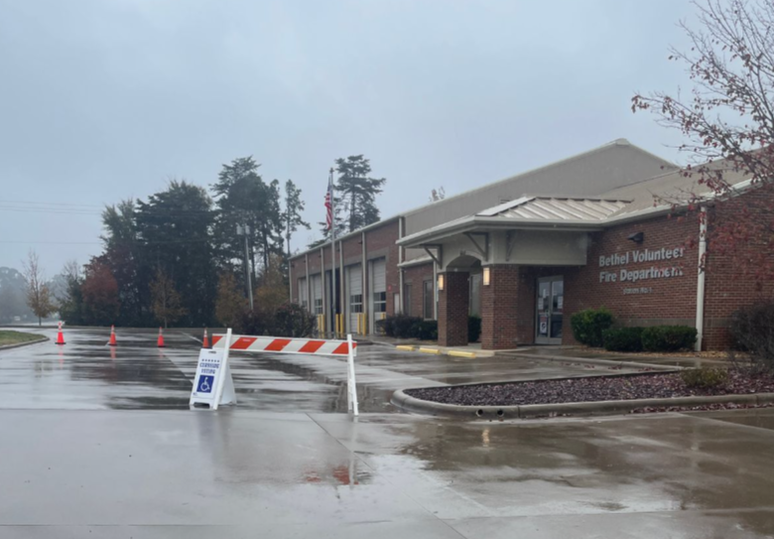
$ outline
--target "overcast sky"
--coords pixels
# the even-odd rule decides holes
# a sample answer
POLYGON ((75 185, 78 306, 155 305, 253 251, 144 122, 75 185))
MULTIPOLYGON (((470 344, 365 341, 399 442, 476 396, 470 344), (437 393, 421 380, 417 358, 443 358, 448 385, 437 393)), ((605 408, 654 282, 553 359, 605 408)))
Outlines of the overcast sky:
MULTIPOLYGON (((321 222, 327 173, 335 158, 361 153, 370 159, 375 174, 388 180, 378 203, 384 217, 425 203, 432 188, 443 184, 448 196, 622 138, 670 160, 681 161, 673 148, 680 136, 657 125, 651 115, 629 111, 634 91, 673 90, 685 79, 681 65, 667 61, 668 45, 682 46, 687 41, 676 22, 694 16, 688 0, 565 0, 276 0, 0 0, 0 266, 18 267, 30 248, 36 249, 49 276, 59 272, 65 260, 76 259, 81 265, 100 252, 100 208, 130 197, 142 198, 164 189, 170 176, 207 186, 215 181, 222 164, 241 156, 254 155, 266 180, 291 178, 302 188, 309 222, 321 222)), ((297 233, 294 247, 304 247, 317 231, 297 233)))

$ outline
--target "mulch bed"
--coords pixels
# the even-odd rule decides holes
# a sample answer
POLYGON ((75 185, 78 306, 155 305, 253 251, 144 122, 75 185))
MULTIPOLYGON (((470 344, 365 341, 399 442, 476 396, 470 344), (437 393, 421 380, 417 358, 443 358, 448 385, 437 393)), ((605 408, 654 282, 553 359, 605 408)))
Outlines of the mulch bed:
POLYGON ((757 374, 745 369, 729 369, 727 382, 723 386, 711 389, 693 389, 686 386, 679 373, 647 373, 628 376, 590 377, 491 384, 412 389, 404 390, 410 397, 440 403, 477 406, 504 406, 565 403, 656 398, 665 398, 774 392, 774 376, 757 374))

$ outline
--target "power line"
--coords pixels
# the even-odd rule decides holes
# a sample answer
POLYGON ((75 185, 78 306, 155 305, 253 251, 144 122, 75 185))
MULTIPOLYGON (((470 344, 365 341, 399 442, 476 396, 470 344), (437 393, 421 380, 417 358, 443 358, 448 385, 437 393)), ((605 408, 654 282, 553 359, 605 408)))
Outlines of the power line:
POLYGON ((63 202, 54 202, 34 201, 12 200, 4 199, 0 199, 0 203, 23 204, 47 205, 56 206, 70 206, 85 207, 102 208, 102 205, 86 204, 71 203, 63 202))
MULTIPOLYGON (((0 243, 11 244, 43 244, 66 245, 101 245, 105 242, 100 241, 84 242, 53 241, 47 240, 0 240, 0 243)), ((177 240, 147 241, 139 240, 127 242, 137 246, 156 245, 178 244, 199 243, 218 243, 210 237, 205 239, 177 240)))

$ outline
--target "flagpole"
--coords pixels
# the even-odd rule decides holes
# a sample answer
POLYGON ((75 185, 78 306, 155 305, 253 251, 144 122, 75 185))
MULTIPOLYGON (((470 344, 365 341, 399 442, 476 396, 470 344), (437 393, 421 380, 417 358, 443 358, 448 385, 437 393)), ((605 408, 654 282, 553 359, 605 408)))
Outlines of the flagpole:
POLYGON ((331 166, 329 173, 329 184, 331 187, 331 213, 332 263, 332 299, 333 315, 331 321, 332 332, 336 334, 337 324, 337 298, 338 300, 336 281, 336 250, 335 246, 336 240, 335 200, 333 185, 333 174, 334 170, 331 166))

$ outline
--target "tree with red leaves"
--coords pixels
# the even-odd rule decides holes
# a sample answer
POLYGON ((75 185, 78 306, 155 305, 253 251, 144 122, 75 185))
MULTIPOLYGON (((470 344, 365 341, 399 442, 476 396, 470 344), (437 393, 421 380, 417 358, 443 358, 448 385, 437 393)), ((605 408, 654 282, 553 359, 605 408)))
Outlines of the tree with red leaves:
POLYGON ((86 324, 105 325, 113 324, 118 316, 120 306, 117 281, 103 257, 97 257, 84 267, 85 278, 81 288, 83 297, 86 324))
POLYGON ((707 193, 712 196, 717 219, 710 219, 709 249, 713 256, 730 257, 740 270, 754 273, 760 278, 771 278, 774 274, 774 261, 770 255, 774 242, 774 80, 774 0, 707 0, 693 3, 698 10, 699 30, 680 23, 693 44, 688 52, 671 49, 669 59, 685 64, 693 85, 688 96, 658 92, 635 95, 632 100, 632 111, 647 110, 655 114, 661 124, 681 131, 687 140, 678 148, 692 156, 683 174, 694 177, 699 188, 680 203, 694 210, 706 202, 707 193), (740 175, 750 180, 744 192, 733 185, 740 175))

